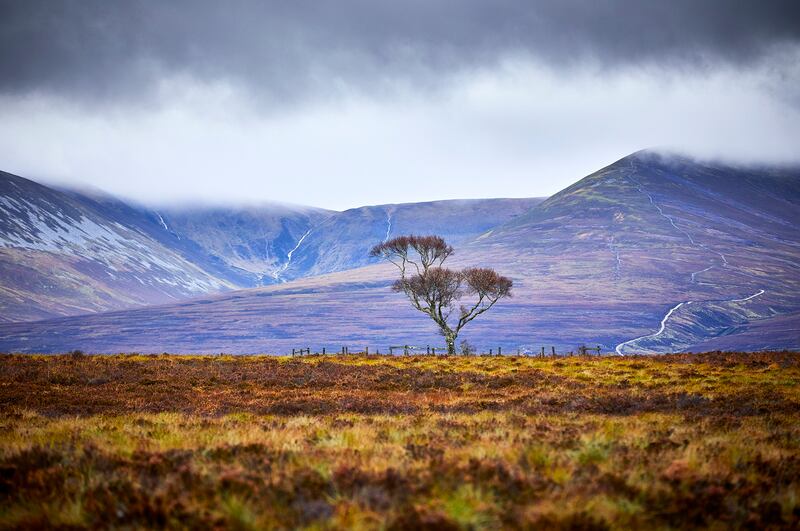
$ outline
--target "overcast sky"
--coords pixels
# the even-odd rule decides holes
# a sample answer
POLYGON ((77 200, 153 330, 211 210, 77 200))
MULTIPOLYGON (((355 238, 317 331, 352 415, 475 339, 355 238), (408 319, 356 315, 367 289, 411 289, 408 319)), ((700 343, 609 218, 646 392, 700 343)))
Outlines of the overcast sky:
POLYGON ((365 0, 218 1, 0 0, 0 169, 41 181, 93 187, 147 203, 232 203, 278 201, 341 209, 360 205, 453 198, 545 196, 551 194, 598 168, 641 148, 658 147, 739 163, 800 163, 800 1, 714 0, 385 1, 365 0))

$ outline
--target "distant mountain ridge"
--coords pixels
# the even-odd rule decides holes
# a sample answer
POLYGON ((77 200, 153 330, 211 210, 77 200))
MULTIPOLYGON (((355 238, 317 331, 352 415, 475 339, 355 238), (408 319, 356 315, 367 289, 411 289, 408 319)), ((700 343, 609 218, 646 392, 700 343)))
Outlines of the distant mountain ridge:
MULTIPOLYGON (((465 235, 450 234, 458 243, 452 265, 487 265, 514 279, 514 294, 464 330, 463 338, 483 349, 502 347, 504 352, 539 352, 543 346, 563 353, 585 343, 600 346, 603 352, 621 354, 703 350, 716 347, 757 349, 800 348, 800 185, 800 168, 740 168, 645 152, 630 155, 590 175, 534 207, 514 210, 507 220, 471 238, 469 234, 485 227, 465 227, 465 235)), ((37 322, 0 324, 0 349, 51 352, 79 348, 95 352, 131 351, 152 352, 290 352, 292 348, 386 347, 390 345, 439 345, 441 341, 428 321, 389 288, 396 271, 386 264, 371 264, 355 269, 334 271, 258 288, 211 295, 166 305, 37 322)), ((361 256, 369 245, 390 235, 414 230, 413 225, 389 225, 388 206, 354 210, 341 217, 361 220, 340 228, 337 218, 325 218, 304 240, 286 270, 306 268, 305 260, 334 270, 344 261, 333 248, 311 238, 315 230, 344 235, 341 256, 361 256)), ((413 221, 415 209, 439 211, 436 219, 444 219, 441 210, 419 205, 409 209, 413 221)), ((488 211, 501 211, 502 200, 488 211)))
POLYGON ((336 213, 331 211, 309 207, 271 205, 267 207, 236 208, 164 209, 156 212, 164 229, 180 238, 193 241, 211 255, 217 257, 231 268, 245 272, 249 277, 247 286, 255 286, 284 281, 281 274, 286 269, 289 254, 310 229, 336 213))
POLYGON ((438 234, 454 245, 460 245, 478 237, 488 231, 521 215, 540 203, 542 198, 526 199, 495 199, 434 201, 409 204, 392 204, 355 208, 327 218, 313 228, 295 253, 291 264, 285 272, 286 278, 298 278, 347 270, 377 262, 375 258, 370 258, 369 251, 373 245, 402 234, 438 234))
POLYGON ((449 236, 465 239, 476 237, 489 226, 503 223, 541 200, 536 199, 455 201, 370 207, 339 212, 310 207, 276 204, 245 208, 177 208, 155 209, 128 203, 101 193, 54 189, 8 173, 0 173, 0 321, 28 321, 57 316, 104 311, 181 300, 200 295, 285 282, 292 279, 365 265, 369 248, 387 231, 384 226, 374 235, 359 212, 392 210, 399 224, 396 230, 442 231, 449 236))

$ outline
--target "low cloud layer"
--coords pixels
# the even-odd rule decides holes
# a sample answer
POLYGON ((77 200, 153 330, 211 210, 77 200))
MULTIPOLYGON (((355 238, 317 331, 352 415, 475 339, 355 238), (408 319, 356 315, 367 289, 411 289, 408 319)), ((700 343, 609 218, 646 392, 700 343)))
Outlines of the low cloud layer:
POLYGON ((532 57, 560 70, 590 61, 607 70, 641 64, 683 68, 710 68, 722 63, 745 66, 773 55, 776 50, 800 43, 800 3, 793 1, 674 0, 669 2, 570 0, 521 1, 495 0, 373 2, 368 0, 314 1, 253 1, 177 0, 166 2, 87 0, 76 2, 12 0, 0 2, 0 90, 6 93, 44 91, 80 99, 134 99, 156 91, 164 77, 188 77, 204 82, 222 81, 247 87, 253 95, 278 100, 315 96, 326 98, 336 91, 355 90, 371 91, 402 84, 414 87, 435 86, 449 74, 495 65, 509 56, 532 57))
POLYGON ((644 147, 662 146, 701 156, 744 162, 797 162, 800 131, 800 9, 798 2, 701 2, 493 1, 181 2, 49 2, 0 0, 0 168, 28 176, 75 184, 89 184, 147 202, 277 200, 340 208, 362 204, 458 197, 547 195, 620 156, 644 147))

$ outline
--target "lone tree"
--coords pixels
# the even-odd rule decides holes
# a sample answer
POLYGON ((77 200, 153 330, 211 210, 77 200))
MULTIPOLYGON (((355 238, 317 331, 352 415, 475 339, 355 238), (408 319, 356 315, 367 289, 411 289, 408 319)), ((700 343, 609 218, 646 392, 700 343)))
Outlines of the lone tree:
POLYGON ((469 268, 459 271, 444 268, 443 263, 453 252, 453 247, 449 245, 439 236, 410 236, 396 237, 373 247, 369 255, 383 258, 395 265, 400 271, 401 276, 393 285, 393 290, 404 293, 416 309, 426 314, 438 325, 447 345, 448 354, 455 354, 456 338, 463 327, 479 315, 487 311, 501 298, 511 296, 512 281, 489 268, 469 268), (466 295, 470 302, 459 306, 457 321, 450 319, 456 305, 466 295))

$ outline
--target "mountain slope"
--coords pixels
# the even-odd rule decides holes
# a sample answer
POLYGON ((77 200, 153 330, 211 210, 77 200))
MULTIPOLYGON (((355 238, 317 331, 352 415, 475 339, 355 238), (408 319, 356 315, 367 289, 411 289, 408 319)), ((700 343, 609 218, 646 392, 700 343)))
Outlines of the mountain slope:
POLYGON ((4 172, 0 172, 0 276, 3 280, 0 286, 0 314, 3 320, 24 320, 63 314, 99 311, 141 304, 170 301, 204 293, 234 288, 236 283, 223 275, 217 275, 196 265, 186 257, 169 242, 152 237, 147 220, 141 213, 123 203, 110 200, 99 201, 80 194, 58 191, 4 172))
MULTIPOLYGON (((742 169, 643 152, 629 156, 587 177, 544 202, 478 238, 467 238, 456 249, 452 265, 489 265, 514 279, 514 295, 468 326, 462 336, 483 349, 503 347, 504 352, 575 349, 580 344, 600 345, 604 352, 656 352, 694 350, 704 345, 757 348, 800 348, 798 336, 792 334, 800 308, 800 172, 796 169, 742 169)), ((388 288, 395 274, 392 267, 382 263, 261 288, 231 292, 163 306, 21 324, 0 325, 0 350, 57 351, 74 348, 102 352, 133 350, 147 352, 286 352, 296 348, 339 350, 342 345, 385 349, 390 345, 440 345, 433 325, 388 288)), ((377 209, 370 214, 374 231, 386 220, 377 209)), ((363 245, 376 241, 370 232, 363 245)))
POLYGON ((619 352, 660 352, 688 348, 706 338, 729 332, 729 328, 797 309, 800 292, 800 237, 800 172, 796 169, 739 168, 700 163, 679 157, 640 152, 601 170, 548 199, 536 209, 496 230, 488 246, 499 249, 516 249, 519 263, 529 256, 536 265, 529 269, 519 268, 521 276, 549 276, 551 285, 579 287, 585 295, 610 301, 623 300, 647 310, 649 316, 635 327, 619 324, 621 332, 627 329, 628 337, 613 346, 619 352))
POLYGON ((438 231, 458 241, 474 238, 491 226, 506 222, 540 201, 536 199, 449 201, 358 208, 340 213, 309 207, 272 204, 248 208, 153 209, 127 203, 101 193, 53 189, 7 173, 0 173, 0 321, 25 321, 182 300, 192 296, 283 282, 289 279, 352 268, 369 262, 368 249, 383 239, 394 221, 397 230, 427 232, 438 231), (374 214, 381 218, 376 224, 369 219, 374 214))
POLYGON ((217 257, 231 268, 246 272, 248 278, 246 286, 256 286, 281 281, 283 272, 288 265, 289 255, 303 236, 313 227, 337 212, 308 207, 274 204, 261 207, 236 208, 167 209, 156 212, 163 229, 184 240, 190 240, 198 245, 210 255, 217 257))
POLYGON ((363 207, 345 211, 329 217, 311 230, 295 252, 291 263, 284 273, 286 278, 297 278, 346 270, 378 262, 368 256, 372 246, 394 236, 405 234, 439 234, 452 244, 459 245, 477 237, 496 226, 505 223, 526 212, 543 200, 538 198, 522 199, 453 200, 363 207))

